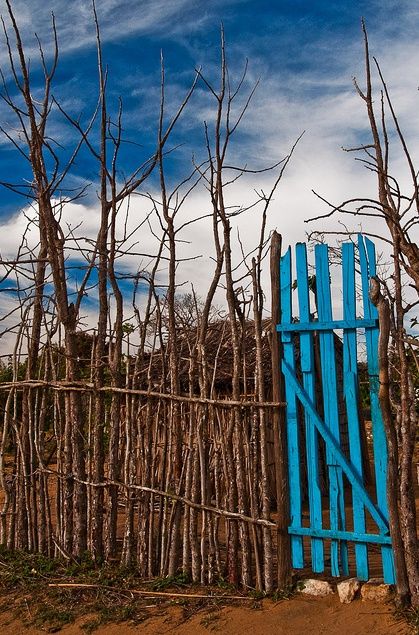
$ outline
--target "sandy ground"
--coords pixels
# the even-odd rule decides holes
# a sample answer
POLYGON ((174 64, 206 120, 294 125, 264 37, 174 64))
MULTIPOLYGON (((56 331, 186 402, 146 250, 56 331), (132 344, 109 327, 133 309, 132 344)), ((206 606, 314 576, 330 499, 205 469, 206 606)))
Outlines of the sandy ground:
MULTIPOLYGON (((93 632, 99 635, 121 635, 135 633, 146 635, 180 634, 185 635, 206 635, 213 633, 236 635, 340 635, 411 635, 412 631, 405 623, 395 619, 392 606, 356 600, 348 605, 341 605, 336 595, 323 598, 313 598, 305 596, 296 596, 291 599, 276 603, 265 600, 259 608, 230 607, 219 610, 202 610, 184 622, 181 607, 173 606, 166 610, 164 614, 152 618, 137 626, 127 623, 112 624, 101 627, 93 632)), ((0 635, 24 635, 45 633, 47 631, 31 628, 27 629, 21 623, 11 619, 10 614, 4 613, 0 616, 0 635)), ((85 616, 76 623, 65 627, 59 632, 64 635, 73 635, 85 633, 82 625, 89 619, 85 616)))

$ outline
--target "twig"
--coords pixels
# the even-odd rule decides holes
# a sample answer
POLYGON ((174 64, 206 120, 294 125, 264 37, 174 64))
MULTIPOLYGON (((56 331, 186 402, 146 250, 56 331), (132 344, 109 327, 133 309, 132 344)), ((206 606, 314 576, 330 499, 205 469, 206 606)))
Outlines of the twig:
POLYGON ((0 390, 5 390, 29 388, 39 388, 43 387, 65 392, 108 392, 143 396, 151 398, 164 399, 170 401, 195 403, 208 404, 222 407, 263 408, 282 408, 286 407, 286 402, 267 402, 232 400, 220 400, 169 394, 137 389, 130 389, 121 387, 109 386, 104 386, 96 388, 90 382, 69 382, 63 381, 53 382, 38 380, 21 381, 4 383, 0 383, 0 390))
MULTIPOLYGON (((129 589, 121 589, 124 591, 128 591, 133 594, 149 597, 172 597, 193 599, 224 600, 230 600, 245 601, 252 600, 252 598, 245 596, 219 595, 197 594, 187 594, 176 592, 163 592, 129 589)), ((83 588, 90 589, 98 589, 109 590, 109 587, 94 584, 80 583, 51 583, 47 586, 51 587, 83 589, 83 588)))

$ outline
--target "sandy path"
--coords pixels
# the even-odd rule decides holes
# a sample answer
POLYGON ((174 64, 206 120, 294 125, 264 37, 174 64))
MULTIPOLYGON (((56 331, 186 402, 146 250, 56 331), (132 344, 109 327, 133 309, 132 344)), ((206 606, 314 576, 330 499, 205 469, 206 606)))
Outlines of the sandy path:
MULTIPOLYGON (((392 613, 392 607, 373 603, 364 603, 358 600, 349 605, 341 605, 336 596, 321 598, 310 598, 306 596, 299 596, 275 604, 265 600, 261 609, 228 607, 214 612, 202 610, 186 622, 182 621, 182 611, 180 607, 170 607, 164 616, 155 617, 135 627, 128 623, 105 625, 94 632, 98 635, 122 635, 136 632, 145 635, 181 634, 186 635, 207 635, 211 633, 234 635, 398 635, 411 635, 411 631, 404 623, 396 621, 392 613)), ((22 624, 15 621, 10 622, 10 615, 3 613, 0 617, 0 635, 36 635, 47 632, 36 629, 25 629, 22 624)), ((60 632, 64 635, 73 635, 85 633, 81 626, 86 620, 86 616, 74 624, 63 628, 60 632)))

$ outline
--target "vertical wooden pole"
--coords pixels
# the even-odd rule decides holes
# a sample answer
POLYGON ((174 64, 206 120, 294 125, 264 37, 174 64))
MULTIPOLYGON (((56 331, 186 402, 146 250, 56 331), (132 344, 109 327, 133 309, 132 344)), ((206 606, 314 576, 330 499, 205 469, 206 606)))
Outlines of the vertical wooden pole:
POLYGON ((387 477, 387 498, 389 514, 389 526, 393 549, 398 604, 402 606, 408 605, 410 593, 404 546, 401 531, 401 520, 399 514, 398 495, 397 491, 398 485, 398 453, 397 436, 393 418, 389 392, 390 382, 388 350, 390 331, 390 310, 389 303, 380 292, 380 281, 376 278, 372 278, 370 288, 370 299, 378 311, 380 328, 378 353, 379 359, 379 398, 387 440, 388 454, 387 477))
MULTIPOLYGON (((285 408, 273 408, 274 451, 277 509, 277 581, 279 589, 283 589, 291 584, 291 569, 290 538, 288 533, 289 517, 288 478, 285 414, 285 408)), ((271 291, 272 341, 272 397, 274 402, 284 401, 284 393, 283 378, 280 369, 280 363, 281 343, 279 335, 276 330, 276 325, 281 321, 281 314, 279 284, 279 268, 282 240, 281 236, 275 231, 272 236, 271 242, 270 259, 271 291)))

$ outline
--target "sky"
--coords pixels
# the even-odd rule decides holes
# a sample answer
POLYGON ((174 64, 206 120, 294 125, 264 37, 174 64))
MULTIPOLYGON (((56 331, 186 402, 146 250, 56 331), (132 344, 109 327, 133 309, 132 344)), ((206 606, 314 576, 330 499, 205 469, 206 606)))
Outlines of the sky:
MULTIPOLYGON (((309 225, 303 221, 327 211, 327 205, 314 195, 312 189, 334 204, 355 196, 375 196, 375 177, 343 149, 370 141, 365 108, 353 85, 353 76, 364 86, 363 46, 360 17, 366 20, 372 54, 379 60, 414 159, 419 157, 418 77, 419 59, 417 32, 419 25, 419 5, 416 0, 275 0, 97 0, 97 7, 105 62, 108 68, 108 100, 110 111, 115 113, 122 97, 124 139, 119 172, 121 180, 152 153, 155 146, 160 94, 160 54, 165 58, 167 121, 181 102, 199 67, 207 80, 218 87, 220 48, 220 24, 224 26, 229 70, 233 83, 237 81, 248 58, 248 71, 243 87, 242 105, 255 83, 259 83, 230 151, 231 162, 258 170, 285 157, 296 139, 305 131, 273 199, 267 224, 282 233, 285 246, 305 239, 308 229, 334 230, 338 219, 309 225)), ((50 12, 55 14, 60 53, 52 94, 68 114, 84 123, 89 120, 97 99, 97 64, 91 3, 87 0, 14 0, 13 6, 29 58, 34 94, 42 78, 35 31, 48 54, 51 41, 50 12)), ((172 187, 192 170, 192 161, 205 157, 204 120, 211 126, 214 120, 214 100, 200 81, 170 141, 173 150, 168 161, 168 181, 172 187)), ((65 185, 69 190, 90 184, 83 199, 65 208, 62 221, 82 236, 94 236, 98 218, 98 165, 86 150, 82 150, 65 185)), ((0 257, 13 259, 28 219, 34 214, 26 200, 3 187, 1 191, 0 222, 0 257)), ((191 282, 204 290, 211 264, 211 253, 207 252, 208 226, 203 222, 188 226, 180 256, 201 256, 182 265, 180 275, 186 288, 191 282)), ((19 156, 4 136, 0 137, 0 182, 26 183, 31 175, 19 156)), ((270 173, 250 174, 229 188, 230 204, 248 206, 254 199, 256 191, 268 191, 273 177, 270 173)), ((49 133, 62 160, 69 156, 79 137, 56 108, 51 114, 49 133)), ((251 249, 260 226, 260 214, 255 210, 242 215, 236 222, 245 249, 251 249)), ((209 212, 209 200, 202 188, 195 189, 182 210, 184 221, 209 212)), ((392 170, 404 185, 406 171, 399 146, 395 142, 392 157, 392 170)), ((17 127, 5 103, 0 104, 0 125, 14 136, 17 127)), ((138 197, 131 200, 132 226, 147 213, 145 198, 138 197)), ((147 257, 136 255, 119 263, 122 270, 130 271, 147 266, 147 257)), ((8 88, 14 94, 4 41, 0 49, 0 61, 8 88)), ((153 253, 153 240, 143 232, 134 253, 153 253)), ((142 193, 153 192, 158 185, 152 176, 142 193)), ((361 228, 357 219, 344 219, 352 230, 361 228)), ((14 303, 10 295, 2 294, 4 307, 14 303)), ((6 15, 5 1, 0 0, 1 12, 6 15)), ((86 315, 95 308, 86 304, 86 315)))

